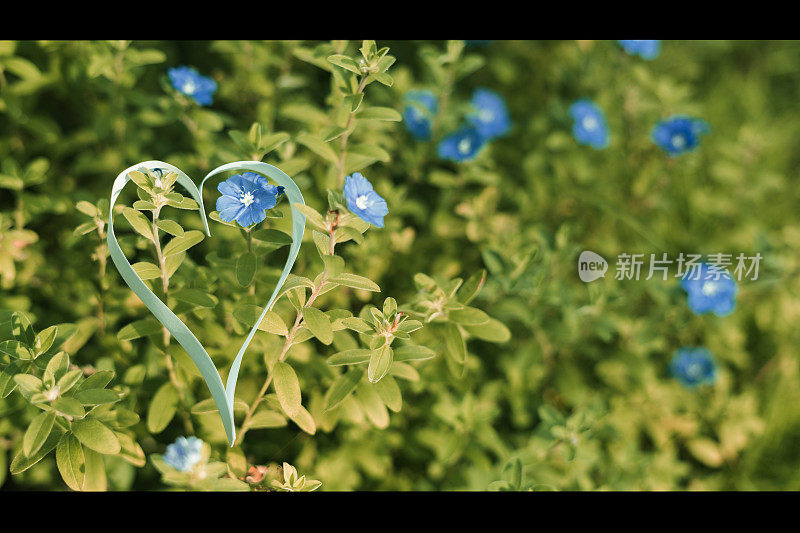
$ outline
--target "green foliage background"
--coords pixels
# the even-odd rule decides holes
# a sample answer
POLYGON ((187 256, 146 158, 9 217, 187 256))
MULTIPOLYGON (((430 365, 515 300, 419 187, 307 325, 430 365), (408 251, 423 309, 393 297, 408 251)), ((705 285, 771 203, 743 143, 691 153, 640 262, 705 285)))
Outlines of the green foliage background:
MULTIPOLYGON (((90 220, 75 204, 108 198, 114 175, 135 162, 158 158, 176 165, 197 180, 222 162, 263 157, 293 176, 311 207, 326 210, 327 189, 339 190, 337 168, 302 140, 343 122, 330 54, 357 56, 361 42, 0 42, 0 309, 24 312, 37 332, 57 323, 74 366, 116 372, 111 384, 140 420, 126 429, 139 447, 128 460, 113 453, 102 455, 109 490, 165 488, 156 455, 190 427, 209 444, 212 457, 231 468, 287 462, 322 483, 322 490, 381 489, 800 489, 800 377, 797 350, 800 228, 795 184, 799 158, 800 44, 792 42, 665 42, 656 61, 629 56, 613 41, 507 42, 464 48, 460 42, 383 42, 395 58, 390 83, 367 86, 364 103, 401 111, 406 91, 429 88, 440 95, 442 132, 458 126, 474 87, 487 87, 505 96, 514 125, 510 136, 492 142, 474 162, 456 165, 436 159, 434 143, 416 143, 397 121, 357 120, 351 139, 365 146, 361 160, 348 160, 348 173, 360 168, 390 205, 385 230, 370 229, 362 245, 343 244, 348 270, 376 281, 382 292, 332 292, 325 302, 358 314, 365 302, 380 306, 387 295, 409 303, 418 291, 414 274, 424 273, 441 284, 487 269, 486 282, 472 304, 508 326, 512 339, 494 344, 469 335, 464 366, 451 364, 434 329, 425 327, 414 340, 437 351, 437 357, 410 365, 417 379, 401 380, 402 408, 384 426, 363 413, 323 414, 321 403, 335 376, 324 361, 334 351, 315 340, 293 347, 289 355, 318 430, 311 436, 292 424, 252 431, 233 457, 213 416, 193 414, 186 403, 164 428, 150 428, 146 411, 169 376, 156 336, 120 341, 119 329, 148 315, 111 266, 101 278, 103 249, 97 233, 77 237, 72 230, 90 220), (736 312, 726 318, 692 315, 676 280, 580 282, 574 270, 578 253, 587 248, 611 259, 620 253, 762 253, 760 279, 741 282, 736 312), (705 119, 712 128, 695 153, 668 159, 648 138, 654 122, 679 112, 705 119), (721 375, 715 386, 690 392, 668 376, 667 365, 675 349, 685 345, 706 345, 717 357, 721 375), (571 136, 567 106, 580 97, 591 97, 605 110, 611 133, 610 147, 602 152, 578 145, 571 136), (167 67, 191 65, 220 84, 212 106, 202 108, 176 98, 165 77, 167 67), (253 122, 267 135, 287 133, 266 155, 246 147, 253 122)), ((247 330, 231 318, 239 287, 214 284, 227 263, 206 258, 243 248, 236 233, 217 229, 219 244, 202 243, 182 269, 187 279, 203 279, 220 302, 216 314, 192 313, 190 323, 214 344, 219 368, 233 356, 247 330)), ((14 394, 0 401, 0 485, 5 489, 67 489, 52 454, 23 472, 9 476, 9 465, 23 447, 23 435, 39 411, 14 394)), ((266 333, 246 359, 238 389, 246 403, 256 396, 277 346, 266 333)), ((171 346, 177 377, 196 403, 209 395, 178 347, 171 346)), ((309 231, 294 272, 313 279, 322 267, 309 231)), ((145 249, 118 215, 118 234, 129 259, 145 249)), ((198 230, 197 215, 186 211, 178 220, 198 230)), ((267 264, 278 270, 286 256, 277 251, 267 264)), ((216 196, 213 186, 205 199, 212 206, 216 196)))

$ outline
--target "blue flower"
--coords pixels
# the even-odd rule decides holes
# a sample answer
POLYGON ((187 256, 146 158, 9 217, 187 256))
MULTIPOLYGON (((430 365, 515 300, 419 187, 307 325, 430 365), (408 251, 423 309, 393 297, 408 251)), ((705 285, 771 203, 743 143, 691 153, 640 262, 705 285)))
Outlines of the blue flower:
POLYGON ((347 176, 345 180, 344 189, 344 194, 347 206, 350 211, 366 222, 370 223, 380 228, 384 227, 383 217, 388 214, 388 207, 385 200, 373 190, 372 184, 359 173, 353 173, 352 176, 347 176))
POLYGON ((241 175, 237 174, 232 176, 218 185, 218 190, 223 194, 217 199, 216 208, 219 213, 220 219, 226 222, 236 221, 241 227, 247 227, 260 222, 266 218, 265 210, 274 207, 277 202, 278 188, 268 183, 265 177, 253 172, 246 172, 241 175))
POLYGON ((502 96, 488 89, 480 88, 475 90, 471 102, 476 111, 468 116, 469 121, 473 124, 483 138, 489 140, 506 135, 509 131, 511 127, 511 122, 506 104, 502 96))
POLYGON ((695 314, 701 315, 710 312, 720 317, 729 315, 734 309, 738 288, 736 283, 726 270, 701 262, 697 267, 688 269, 681 280, 680 285, 688 293, 688 305, 695 314))
POLYGON ((166 452, 163 458, 166 463, 179 471, 184 472, 188 471, 202 459, 202 451, 203 441, 193 436, 188 438, 184 437, 177 438, 175 442, 167 446, 166 452))
POLYGON ((657 123, 651 133, 651 140, 671 157, 693 151, 699 144, 701 135, 709 132, 709 126, 705 121, 684 115, 675 115, 657 123))
POLYGON ((172 85, 176 90, 193 99, 199 104, 204 106, 212 104, 213 100, 213 95, 217 89, 217 83, 211 78, 200 75, 197 70, 191 67, 183 66, 168 69, 168 75, 172 85))
POLYGON ((640 55, 643 59, 650 60, 654 59, 659 55, 661 46, 661 40, 618 40, 618 42, 625 50, 630 55, 640 55))
POLYGON ((473 125, 466 125, 451 133, 440 141, 437 151, 440 158, 460 162, 465 162, 474 159, 485 145, 485 139, 473 125))
POLYGON ((569 108, 569 113, 574 121, 572 132, 574 137, 579 144, 592 146, 594 148, 599 150, 607 147, 609 143, 609 130, 605 115, 602 109, 589 99, 581 99, 574 102, 569 108))
POLYGON ((403 121, 406 128, 416 140, 429 140, 432 135, 432 122, 438 110, 438 100, 434 93, 426 90, 427 91, 409 91, 405 97, 406 104, 403 110, 403 121))
POLYGON ((717 366, 713 356, 709 350, 703 347, 692 348, 684 347, 676 351, 669 365, 670 374, 686 387, 693 388, 705 384, 712 384, 716 381, 717 375, 717 366))

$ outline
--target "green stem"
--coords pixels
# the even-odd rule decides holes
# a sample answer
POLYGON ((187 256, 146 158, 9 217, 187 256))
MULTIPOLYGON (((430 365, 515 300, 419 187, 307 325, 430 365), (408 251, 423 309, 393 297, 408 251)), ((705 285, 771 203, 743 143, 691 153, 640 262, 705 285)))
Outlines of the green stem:
MULTIPOLYGON (((179 401, 182 407, 181 413, 184 420, 184 424, 187 432, 194 433, 193 425, 191 421, 191 417, 188 413, 189 407, 183 386, 178 378, 174 363, 167 349, 170 343, 170 334, 166 327, 162 327, 165 359, 170 381, 178 392, 179 401)), ((169 277, 166 270, 165 259, 162 250, 158 231, 157 222, 159 218, 160 211, 160 207, 153 212, 153 237, 161 275, 163 296, 165 303, 168 295, 169 277)))
MULTIPOLYGON (((342 135, 340 143, 340 151, 338 165, 338 186, 341 187, 343 185, 345 176, 345 161, 347 150, 347 145, 350 134, 350 128, 356 112, 350 111, 344 128, 346 132, 342 135)), ((368 74, 364 74, 361 79, 358 87, 355 93, 356 96, 362 93, 366 84, 366 79, 368 78, 368 74)))
MULTIPOLYGON (((255 400, 248 410, 242 424, 242 428, 237 438, 239 443, 243 442, 244 437, 248 430, 248 424, 264 397, 273 379, 273 371, 269 369, 267 377, 258 394, 255 400)), ((298 312, 293 325, 287 336, 277 361, 280 362, 284 360, 289 349, 297 332, 301 326, 303 315, 303 311, 301 308, 298 312)), ((314 302, 319 294, 327 279, 327 266, 320 277, 319 283, 314 289, 303 309, 311 306, 314 302)), ((334 234, 338 220, 337 215, 337 221, 332 224, 329 230, 330 241, 329 252, 333 256, 335 245, 334 234)))

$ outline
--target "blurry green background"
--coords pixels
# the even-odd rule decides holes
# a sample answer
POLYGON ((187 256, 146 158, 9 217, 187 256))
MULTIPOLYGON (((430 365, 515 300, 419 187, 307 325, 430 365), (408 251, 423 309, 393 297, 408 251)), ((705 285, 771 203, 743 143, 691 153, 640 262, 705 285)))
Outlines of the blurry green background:
MULTIPOLYGON (((439 358, 417 366, 421 380, 404 385, 404 407, 383 430, 364 424, 344 424, 310 437, 293 426, 253 432, 248 453, 257 464, 286 461, 323 483, 323 489, 485 489, 500 480, 522 489, 800 489, 800 379, 798 355, 800 199, 796 192, 800 147, 800 44, 792 42, 663 41, 660 57, 650 61, 626 54, 615 41, 494 41, 463 49, 477 69, 454 83, 451 110, 467 103, 475 87, 487 87, 505 97, 513 123, 511 134, 490 144, 476 161, 459 165, 437 160, 432 143, 418 143, 396 122, 360 132, 392 156, 363 171, 391 206, 385 230, 371 230, 367 244, 349 251, 348 262, 400 302, 413 296, 415 272, 445 279, 487 269, 488 279, 475 304, 510 327, 513 339, 502 345, 470 340, 466 371, 456 377, 439 358), (615 281, 612 274, 587 286, 576 277, 577 255, 588 248, 612 260, 618 253, 762 253, 760 279, 740 283, 736 312, 725 318, 692 315, 676 280, 615 281), (711 129, 694 153, 669 159, 649 139, 654 123, 676 113, 706 119, 711 129), (683 345, 709 347, 721 370, 716 385, 689 391, 668 375, 667 366, 675 350, 683 345), (605 110, 611 134, 610 146, 601 152, 577 144, 570 134, 569 104, 587 96, 605 110), (517 461, 524 467, 521 481, 509 467, 517 461)), ((294 176, 310 205, 321 206, 332 177, 294 137, 315 127, 302 113, 328 113, 331 74, 304 60, 314 42, 0 42, 0 309, 24 311, 39 329, 64 322, 79 324, 72 357, 78 364, 113 368, 119 373, 153 355, 117 341, 116 331, 142 310, 110 265, 109 305, 115 307, 101 332, 94 318, 98 289, 95 241, 73 237, 74 228, 89 220, 74 208, 77 201, 107 198, 116 173, 140 160, 161 159, 181 168, 196 179, 221 163, 244 158, 227 131, 247 131, 256 120, 268 131, 286 131, 294 138, 268 162, 293 161, 294 176), (213 106, 185 111, 168 90, 166 68, 189 64, 219 83, 213 106), (10 232, 22 230, 30 245, 13 247, 10 232), (11 186, 10 176, 23 180, 24 187, 11 186)), ((404 93, 412 89, 441 90, 423 57, 445 51, 445 41, 376 41, 396 57, 392 87, 370 86, 366 102, 402 110, 404 93)), ((0 399, 0 485, 5 489, 65 489, 51 457, 16 477, 8 474, 8 465, 33 414, 0 399)), ((109 462, 109 489, 163 488, 155 468, 109 462)), ((183 431, 177 420, 161 435, 149 435, 142 422, 135 431, 146 454, 159 453, 183 431)), ((307 244, 296 269, 306 271, 315 251, 307 244)), ((145 397, 156 388, 147 381, 141 386, 145 397)), ((361 43, 345 44, 352 53, 361 43)))

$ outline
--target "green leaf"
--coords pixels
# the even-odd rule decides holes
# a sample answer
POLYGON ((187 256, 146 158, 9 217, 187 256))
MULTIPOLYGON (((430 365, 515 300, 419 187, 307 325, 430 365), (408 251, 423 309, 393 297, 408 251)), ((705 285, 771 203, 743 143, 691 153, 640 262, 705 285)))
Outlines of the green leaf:
POLYGON ((398 122, 402 120, 401 114, 392 108, 382 107, 368 107, 362 109, 357 115, 357 119, 368 120, 374 120, 398 122))
POLYGON ((388 344, 384 344, 383 346, 372 352, 369 363, 368 370, 368 378, 371 383, 376 383, 387 374, 392 364, 393 358, 393 351, 388 344))
POLYGON ((23 452, 26 456, 30 457, 38 451, 44 443, 52 430, 56 414, 52 412, 43 412, 36 416, 27 428, 23 438, 23 452))
POLYGON ((337 378, 326 393, 324 400, 324 410, 328 411, 336 408, 354 391, 364 374, 364 371, 358 368, 353 368, 337 378))
POLYGON ((287 425, 287 420, 283 415, 275 411, 267 410, 262 410, 254 414, 248 422, 247 427, 251 429, 283 427, 287 425))
POLYGON ((485 269, 481 269, 481 270, 473 274, 461 287, 458 291, 457 296, 458 300, 465 305, 469 304, 471 302, 481 289, 485 281, 487 273, 485 269))
POLYGON ((187 289, 185 288, 172 291, 170 295, 178 301, 205 308, 213 308, 217 305, 218 301, 216 297, 198 289, 187 289))
POLYGON ((82 419, 85 415, 85 411, 82 404, 77 399, 70 397, 65 397, 61 396, 52 403, 52 407, 58 412, 73 418, 82 419))
POLYGON ((394 354, 393 361, 426 360, 435 357, 436 352, 424 346, 410 345, 406 345, 394 348, 394 354))
POLYGON ((286 415, 298 425, 302 429, 310 434, 316 433, 316 426, 313 419, 310 414, 301 404, 301 394, 299 382, 295 373, 291 366, 284 362, 278 361, 273 368, 274 377, 273 381, 279 402, 286 415))
POLYGON ((11 463, 9 470, 12 475, 16 475, 28 469, 37 463, 56 447, 63 434, 62 430, 52 430, 45 442, 32 457, 27 457, 22 450, 15 456, 11 463))
POLYGON ((362 381, 358 386, 356 390, 356 397, 367 417, 376 427, 383 429, 387 427, 389 423, 389 416, 384 403, 378 394, 374 385, 362 381))
POLYGON ((331 344, 333 340, 333 330, 329 319, 325 313, 314 307, 307 307, 303 309, 303 323, 311 332, 318 339, 323 343, 327 345, 331 344))
POLYGON ((75 398, 84 405, 99 405, 103 404, 114 403, 120 400, 120 397, 118 392, 112 390, 99 388, 94 388, 92 389, 83 389, 75 394, 75 398))
POLYGON ((260 323, 258 329, 266 332, 284 336, 288 335, 288 328, 283 320, 276 312, 269 310, 266 313, 260 323))
POLYGON ((461 364, 466 363, 466 348, 464 340, 457 326, 449 323, 444 325, 444 338, 446 351, 455 361, 461 364))
POLYGON ((123 207, 123 216, 128 220, 133 229, 152 242, 154 240, 151 223, 140 211, 127 207, 123 207))
POLYGON ((120 341, 132 340, 138 338, 155 334, 161 332, 163 327, 159 322, 151 318, 146 319, 133 322, 120 329, 117 336, 120 341))
POLYGON ((328 56, 327 60, 331 63, 346 69, 357 74, 360 74, 360 70, 357 63, 350 58, 344 55, 338 54, 328 56))
POLYGON ((202 241, 204 237, 202 232, 196 230, 192 230, 184 233, 183 237, 175 237, 163 248, 163 256, 169 256, 183 252, 202 241))
POLYGON ((171 220, 165 219, 161 219, 157 221, 156 226, 160 229, 172 235, 180 237, 184 236, 184 231, 182 227, 176 222, 171 220))
POLYGON ((143 262, 138 262, 132 265, 132 267, 138 276, 143 280, 157 279, 161 277, 161 272, 158 266, 150 262, 142 261, 143 262))
POLYGON ((322 216, 319 212, 307 205, 295 202, 294 207, 304 215, 307 221, 322 231, 327 233, 328 229, 322 216))
POLYGON ((368 362, 372 353, 370 350, 364 349, 353 349, 340 352, 329 357, 326 363, 333 366, 360 364, 368 362))
POLYGON ((267 229, 261 229, 253 233, 253 238, 265 242, 282 245, 288 245, 293 242, 292 237, 287 233, 274 229, 269 228, 267 229))
POLYGON ((82 490, 85 478, 84 469, 85 460, 82 446, 79 440, 71 434, 64 434, 59 441, 56 450, 56 463, 60 474, 65 483, 72 489, 76 491, 82 490))
POLYGON ((399 387, 395 379, 390 375, 385 377, 373 385, 381 399, 388 408, 394 412, 399 412, 402 408, 402 395, 399 387))
POLYGON ((464 325, 468 325, 473 326, 488 323, 491 318, 485 313, 477 308, 465 307, 464 308, 451 310, 448 315, 449 319, 454 322, 464 325))
POLYGON ((353 288, 376 292, 380 292, 380 287, 375 283, 367 278, 349 273, 343 273, 328 280, 337 284, 353 288))
POLYGON ((107 490, 107 480, 104 462, 100 454, 87 447, 84 451, 85 467, 85 476, 83 488, 84 491, 103 491, 107 490))
POLYGON ((238 284, 242 287, 248 287, 253 282, 258 266, 258 258, 254 252, 245 252, 237 258, 236 269, 236 276, 238 284))
POLYGON ((350 317, 342 319, 342 323, 346 328, 362 333, 369 334, 374 333, 374 329, 367 322, 360 318, 356 317, 350 317))
POLYGON ((102 454, 117 454, 121 449, 119 441, 111 429, 97 419, 90 418, 79 420, 75 420, 72 424, 72 432, 83 445, 90 449, 102 454))
POLYGON ((328 277, 335 277, 341 274, 344 269, 345 265, 344 259, 342 257, 334 255, 326 255, 321 256, 326 269, 328 277))
POLYGON ((165 429, 175 415, 178 406, 179 398, 178 392, 172 384, 168 382, 162 385, 157 391, 149 405, 147 415, 146 423, 148 431, 155 434, 159 433, 165 429))
POLYGON ((14 359, 25 360, 30 360, 34 359, 35 354, 28 346, 16 340, 8 340, 6 341, 0 342, 0 354, 4 354, 14 359))
POLYGON ((307 133, 302 133, 297 138, 297 142, 305 146, 313 152, 332 163, 338 163, 338 156, 331 146, 319 138, 307 133))
POLYGON ((465 326, 465 329, 470 335, 482 340, 495 343, 504 343, 511 339, 511 334, 508 328, 503 323, 491 317, 490 320, 485 324, 474 326, 465 326))
POLYGON ((57 335, 58 326, 51 326, 41 331, 38 335, 37 334, 35 347, 36 347, 37 356, 46 353, 52 346, 57 335))

